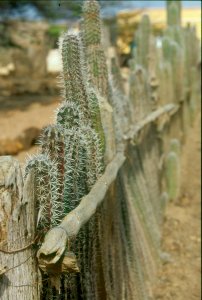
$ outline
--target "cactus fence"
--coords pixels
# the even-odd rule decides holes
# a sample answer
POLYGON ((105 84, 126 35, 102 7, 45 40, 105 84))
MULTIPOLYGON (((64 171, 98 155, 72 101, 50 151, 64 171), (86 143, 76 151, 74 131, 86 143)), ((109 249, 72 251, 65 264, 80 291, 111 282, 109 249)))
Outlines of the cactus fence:
POLYGON ((64 34, 61 40, 61 52, 63 64, 63 70, 61 78, 63 90, 63 101, 56 114, 55 124, 49 126, 42 131, 40 142, 40 153, 28 161, 23 171, 16 160, 8 156, 0 158, 0 215, 1 221, 0 268, 0 296, 1 300, 14 299, 93 299, 141 299, 152 299, 152 287, 161 257, 161 229, 166 203, 180 196, 180 154, 188 131, 200 106, 199 42, 192 26, 180 27, 180 8, 179 1, 169 1, 167 8, 168 14, 168 26, 162 38, 162 48, 157 48, 149 18, 144 16, 135 35, 136 46, 130 63, 129 86, 128 95, 124 89, 115 56, 109 64, 113 70, 108 69, 101 40, 101 25, 98 2, 88 0, 84 2, 80 34, 70 31, 64 34))

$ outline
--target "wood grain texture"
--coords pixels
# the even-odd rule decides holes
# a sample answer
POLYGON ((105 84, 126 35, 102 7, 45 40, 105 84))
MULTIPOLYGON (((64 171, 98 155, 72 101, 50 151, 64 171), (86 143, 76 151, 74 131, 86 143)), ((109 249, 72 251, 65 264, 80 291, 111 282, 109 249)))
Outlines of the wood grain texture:
POLYGON ((39 284, 37 266, 35 256, 35 252, 32 246, 26 247, 34 238, 35 233, 34 218, 34 214, 35 208, 33 195, 32 178, 27 179, 24 186, 19 162, 10 156, 2 156, 0 159, 0 215, 1 220, 0 227, 0 247, 3 251, 0 250, 0 266, 6 270, 1 276, 0 285, 0 300, 16 299, 25 300, 29 299, 32 300, 39 299, 39 284))

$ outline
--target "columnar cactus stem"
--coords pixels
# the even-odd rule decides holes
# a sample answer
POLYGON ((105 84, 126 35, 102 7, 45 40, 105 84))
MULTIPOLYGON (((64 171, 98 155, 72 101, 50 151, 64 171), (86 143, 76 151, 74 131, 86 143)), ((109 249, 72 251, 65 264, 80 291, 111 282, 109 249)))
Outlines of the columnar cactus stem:
POLYGON ((98 3, 96 0, 88 0, 84 2, 83 9, 83 18, 81 22, 81 35, 84 48, 85 57, 87 66, 87 70, 89 78, 89 82, 92 87, 99 92, 99 104, 101 111, 101 118, 105 135, 106 141, 105 162, 107 163, 112 160, 114 155, 116 151, 114 123, 114 116, 112 106, 112 93, 109 80, 105 54, 101 42, 101 23, 99 15, 100 11, 98 3))
POLYGON ((138 28, 138 32, 137 30, 136 35, 137 48, 135 52, 135 58, 137 63, 146 69, 148 69, 149 59, 150 48, 151 28, 150 20, 148 16, 146 15, 145 14, 142 18, 138 28))
POLYGON ((148 101, 150 97, 149 94, 149 87, 147 74, 145 70, 140 66, 137 66, 135 70, 131 72, 130 77, 130 100, 132 104, 134 112, 133 113, 133 122, 136 122, 144 117, 150 110, 151 112, 151 102, 148 101))
POLYGON ((172 76, 172 67, 170 62, 168 61, 160 61, 158 65, 158 69, 157 74, 158 74, 158 78, 160 78, 159 93, 159 101, 161 105, 163 105, 167 103, 173 103, 174 101, 173 81, 172 76))
POLYGON ((116 57, 112 57, 111 60, 111 72, 113 80, 113 82, 115 86, 115 88, 117 88, 120 92, 125 93, 124 89, 123 80, 120 69, 119 65, 118 65, 116 57))
POLYGON ((172 139, 170 142, 170 151, 175 152, 180 159, 181 148, 180 141, 177 139, 172 139))
POLYGON ((88 75, 85 69, 84 65, 84 58, 82 52, 82 46, 80 38, 78 34, 74 34, 70 33, 65 35, 62 45, 63 69, 64 77, 63 75, 64 85, 64 102, 58 110, 57 115, 57 122, 66 129, 74 127, 90 126, 96 131, 99 136, 104 153, 105 145, 105 139, 102 126, 99 103, 98 97, 96 93, 93 88, 89 86, 88 79, 88 75))
POLYGON ((36 197, 40 208, 40 227, 49 227, 53 224, 57 224, 65 214, 69 212, 78 204, 80 200, 90 189, 96 180, 102 173, 104 168, 103 157, 105 149, 105 139, 102 127, 100 113, 99 100, 97 95, 93 88, 89 86, 88 79, 85 69, 84 58, 82 52, 82 46, 79 34, 72 32, 64 34, 62 42, 61 49, 63 68, 64 101, 59 108, 56 115, 56 125, 49 126, 43 130, 41 137, 41 154, 29 161, 25 172, 29 172, 30 166, 35 168, 37 191, 36 197))
POLYGON ((193 66, 194 67, 196 68, 200 60, 199 56, 200 54, 200 43, 197 37, 196 38, 196 33, 195 28, 189 25, 185 28, 184 32, 184 36, 185 48, 184 46, 185 52, 185 62, 186 86, 189 94, 190 92, 190 91, 192 83, 192 72, 190 72, 190 68, 191 70, 193 66))
POLYGON ((74 102, 77 106, 79 105, 86 119, 89 119, 89 114, 87 98, 87 94, 86 87, 84 81, 85 76, 84 75, 84 60, 82 60, 81 43, 79 36, 77 33, 72 32, 64 34, 62 44, 61 50, 62 54, 63 70, 64 96, 65 101, 69 102, 74 102))
POLYGON ((198 71, 195 67, 192 67, 190 74, 191 76, 191 85, 190 100, 189 104, 190 112, 191 125, 193 125, 194 120, 201 101, 200 84, 200 80, 199 76, 198 71))
POLYGON ((99 3, 95 0, 89 0, 84 2, 83 9, 83 18, 81 24, 81 28, 82 42, 83 40, 85 54, 89 70, 89 76, 90 82, 92 86, 97 88, 100 94, 104 97, 109 101, 109 86, 108 73, 105 54, 101 42, 101 23, 99 15, 100 13, 99 3))
POLYGON ((60 125, 63 129, 78 128, 80 123, 83 122, 81 123, 85 122, 84 114, 82 112, 80 105, 78 105, 70 100, 69 102, 63 101, 57 110, 56 117, 56 121, 58 125, 60 125))
POLYGON ((179 0, 167 0, 167 25, 170 26, 181 25, 181 1, 179 0))
POLYGON ((45 154, 40 154, 30 160, 27 165, 25 171, 25 176, 27 175, 30 169, 34 169, 35 175, 35 183, 36 187, 35 189, 38 211, 37 225, 39 229, 43 229, 46 231, 52 227, 57 225, 60 221, 62 217, 62 206, 60 201, 58 201, 59 195, 59 187, 60 185, 58 181, 58 172, 57 167, 54 161, 51 161, 49 157, 45 154))
POLYGON ((180 171, 179 158, 177 154, 175 152, 171 151, 172 152, 169 152, 166 158, 165 164, 166 176, 167 192, 169 196, 169 199, 174 200, 179 196, 180 180, 180 171))
POLYGON ((184 77, 184 51, 177 42, 173 41, 172 39, 168 37, 164 37, 162 43, 163 59, 164 57, 165 61, 170 62, 172 67, 172 72, 173 82, 175 101, 178 102, 183 101, 185 96, 184 87, 185 78, 184 77))
POLYGON ((104 156, 105 144, 105 137, 102 124, 100 108, 99 102, 99 98, 94 89, 89 87, 88 90, 88 102, 90 114, 91 124, 92 124, 91 126, 95 131, 99 137, 100 141, 100 146, 102 149, 103 154, 104 156))
POLYGON ((87 193, 87 187, 85 183, 85 163, 86 159, 85 154, 85 149, 82 144, 83 140, 81 135, 79 131, 75 129, 71 129, 66 132, 65 140, 65 167, 64 190, 64 209, 66 214, 77 206, 81 197, 87 193))

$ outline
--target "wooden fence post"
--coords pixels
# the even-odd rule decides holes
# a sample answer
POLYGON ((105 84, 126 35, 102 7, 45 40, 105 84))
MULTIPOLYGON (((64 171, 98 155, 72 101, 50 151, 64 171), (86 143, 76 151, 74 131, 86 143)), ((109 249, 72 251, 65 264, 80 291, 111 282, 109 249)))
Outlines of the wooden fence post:
POLYGON ((20 300, 39 300, 39 274, 37 270, 36 255, 36 251, 33 246, 35 237, 35 212, 34 195, 32 187, 32 182, 31 173, 24 185, 21 169, 18 161, 10 156, 2 156, 0 159, 0 299, 3 300, 13 299, 20 300))

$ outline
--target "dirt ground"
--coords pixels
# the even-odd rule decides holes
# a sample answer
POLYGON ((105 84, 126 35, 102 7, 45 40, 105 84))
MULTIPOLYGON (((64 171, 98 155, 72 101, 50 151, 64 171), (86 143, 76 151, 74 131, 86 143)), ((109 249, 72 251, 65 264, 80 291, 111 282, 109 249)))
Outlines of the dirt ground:
MULTIPOLYGON (((22 96, 15 96, 14 98, 10 97, 7 99, 0 99, 0 141, 8 138, 13 141, 17 137, 28 128, 36 128, 40 130, 44 127, 54 122, 55 112, 61 100, 59 96, 24 95, 22 96)), ((34 146, 28 150, 22 151, 18 153, 15 157, 23 164, 27 156, 33 154, 37 153, 38 147, 34 146)))
MULTIPOLYGON (((182 161, 182 185, 183 197, 174 203, 169 203, 166 211, 163 232, 162 247, 162 251, 168 254, 168 258, 159 271, 158 281, 154 288, 155 300, 161 299, 166 300, 196 300, 200 299, 200 276, 201 272, 200 265, 200 255, 201 251, 200 246, 201 241, 200 236, 200 173, 201 157, 200 124, 201 120, 199 116, 195 122, 194 126, 190 130, 187 140, 186 145, 184 145, 182 161)), ((34 126, 42 127, 53 122, 54 114, 53 112, 58 105, 59 101, 58 96, 56 99, 46 100, 41 105, 37 102, 26 107, 22 110, 23 105, 19 104, 19 108, 12 109, 12 107, 8 107, 0 111, 0 119, 1 135, 13 134, 14 135, 25 127, 34 126)), ((21 152, 16 156, 23 164, 28 153, 32 154, 37 152, 37 147, 35 146, 28 151, 21 152)))
POLYGON ((186 143, 183 148, 182 165, 181 179, 182 181, 182 197, 177 201, 168 204, 166 211, 163 231, 162 250, 170 255, 168 261, 164 264, 159 272, 158 281, 155 287, 155 300, 161 299, 166 300, 197 300, 201 299, 201 236, 200 228, 201 222, 200 204, 201 200, 200 196, 201 184, 201 137, 200 130, 201 118, 198 116, 193 127, 190 130, 186 143))

